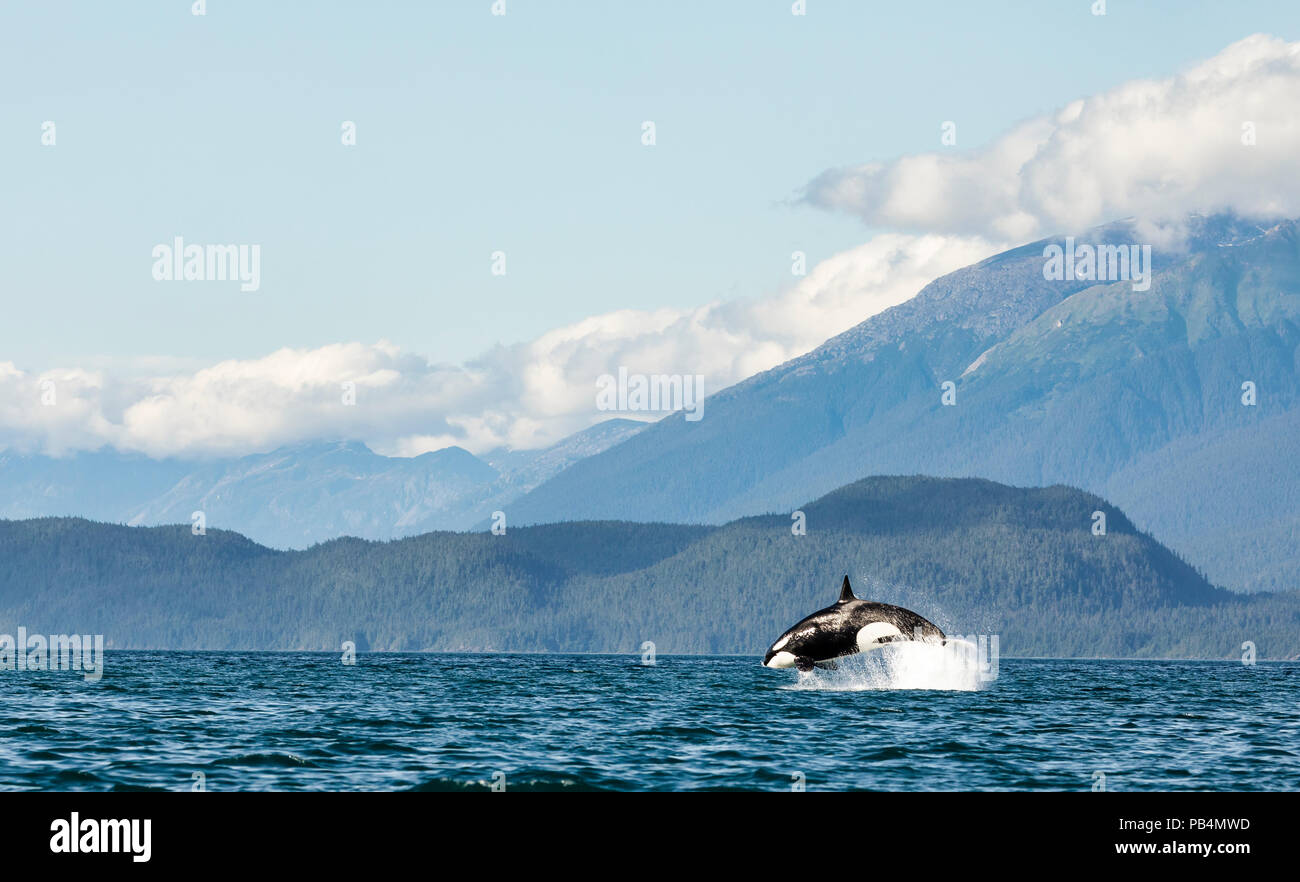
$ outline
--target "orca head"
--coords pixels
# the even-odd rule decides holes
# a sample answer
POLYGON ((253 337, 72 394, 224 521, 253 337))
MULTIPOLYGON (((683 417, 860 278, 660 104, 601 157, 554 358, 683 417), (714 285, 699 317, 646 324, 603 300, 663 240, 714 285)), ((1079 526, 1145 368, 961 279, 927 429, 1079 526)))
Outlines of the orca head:
POLYGON ((796 666, 797 655, 785 649, 790 640, 792 635, 788 632, 780 637, 768 650, 763 660, 763 666, 771 668, 787 668, 796 666))
POLYGON ((783 651, 769 650, 764 659, 763 664, 766 667, 775 669, 788 668, 797 666, 798 658, 791 653, 783 651))

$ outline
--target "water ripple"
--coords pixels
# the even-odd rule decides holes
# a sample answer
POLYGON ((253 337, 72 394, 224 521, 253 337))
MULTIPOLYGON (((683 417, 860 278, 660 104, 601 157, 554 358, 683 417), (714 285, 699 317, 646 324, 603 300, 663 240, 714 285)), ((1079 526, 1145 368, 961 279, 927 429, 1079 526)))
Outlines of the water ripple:
POLYGON ((1002 660, 997 680, 974 689, 964 680, 926 682, 912 665, 891 681, 848 669, 807 675, 762 669, 753 658, 659 656, 656 667, 642 667, 633 656, 554 656, 360 655, 355 666, 342 666, 336 653, 109 653, 100 683, 59 671, 0 672, 0 787, 72 790, 178 790, 309 789, 484 791, 503 785, 510 791, 821 789, 845 790, 1092 789, 1101 775, 1110 790, 1300 789, 1300 706, 1295 664, 1002 660))

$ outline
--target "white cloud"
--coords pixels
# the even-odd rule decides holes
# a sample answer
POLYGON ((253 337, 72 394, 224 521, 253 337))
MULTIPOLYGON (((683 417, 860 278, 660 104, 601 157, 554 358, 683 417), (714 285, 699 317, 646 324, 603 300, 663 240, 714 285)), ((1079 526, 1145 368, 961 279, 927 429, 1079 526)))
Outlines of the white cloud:
POLYGON ((933 278, 993 254, 999 246, 971 237, 884 235, 822 262, 797 283, 767 298, 716 302, 693 309, 625 310, 594 316, 517 345, 497 347, 464 366, 436 364, 384 342, 335 344, 314 349, 283 349, 257 359, 225 361, 196 370, 179 367, 149 373, 137 359, 119 371, 111 365, 30 374, 9 363, 0 363, 0 445, 55 454, 106 445, 156 456, 238 455, 307 440, 345 438, 363 440, 381 452, 407 456, 456 444, 480 452, 503 444, 518 448, 541 447, 609 416, 646 416, 600 412, 595 407, 596 378, 625 366, 631 373, 701 374, 708 394, 803 353, 870 316, 907 299, 933 278), (343 383, 355 383, 356 405, 345 406, 343 383), (55 404, 42 405, 42 390, 54 388, 55 404))
POLYGON ((1300 215, 1300 115, 1300 44, 1258 35, 1234 44, 1204 63, 1165 81, 1135 81, 1016 126, 980 151, 932 153, 826 172, 808 185, 806 197, 811 203, 855 213, 874 226, 912 231, 918 235, 886 234, 816 265, 806 277, 770 297, 710 303, 693 309, 625 310, 594 316, 517 345, 496 347, 466 365, 436 364, 386 343, 344 343, 307 350, 286 348, 260 358, 228 361, 199 368, 179 361, 134 359, 127 363, 94 363, 37 374, 0 362, 0 446, 54 453, 107 446, 159 456, 235 455, 306 440, 344 438, 364 440, 380 452, 411 455, 457 443, 479 453, 496 446, 540 447, 613 414, 595 409, 595 378, 624 366, 632 373, 702 374, 706 392, 714 392, 807 351, 828 338, 909 297, 934 278, 1030 238, 1132 216, 1145 219, 1152 236, 1177 236, 1178 218, 1189 212, 1229 209, 1248 215, 1300 215), (356 405, 344 406, 342 383, 356 383, 356 405), (1253 123, 1256 144, 1242 144, 1243 124, 1253 123), (41 403, 47 389, 55 390, 55 404, 41 403))
POLYGON ((1198 211, 1232 210, 1247 216, 1300 215, 1300 115, 1300 44, 1258 34, 1233 44, 1216 56, 1179 75, 1167 79, 1134 81, 1101 94, 1071 103, 1052 116, 1033 119, 1009 131, 981 150, 967 153, 943 151, 827 171, 808 184, 804 197, 815 205, 852 212, 871 225, 905 230, 980 235, 1023 241, 1039 235, 1072 231, 1125 217, 1163 219, 1198 211), (1256 144, 1243 144, 1244 125, 1253 124, 1256 144))

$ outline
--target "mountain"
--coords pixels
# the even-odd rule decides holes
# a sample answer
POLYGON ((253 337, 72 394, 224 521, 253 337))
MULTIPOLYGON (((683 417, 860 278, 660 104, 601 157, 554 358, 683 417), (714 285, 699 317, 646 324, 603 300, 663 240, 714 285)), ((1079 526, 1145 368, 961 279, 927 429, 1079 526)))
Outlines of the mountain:
POLYGON ((456 650, 637 652, 644 641, 654 642, 658 652, 761 653, 773 638, 804 615, 834 601, 842 572, 850 573, 860 596, 906 605, 955 635, 997 635, 1004 655, 1239 657, 1243 641, 1253 641, 1262 657, 1293 657, 1300 653, 1300 594, 1239 595, 1214 587, 1187 562, 1136 528, 1124 513, 1094 495, 1062 486, 1020 489, 973 478, 878 477, 856 482, 803 506, 808 532, 796 536, 786 515, 751 517, 719 526, 594 522, 507 528, 506 533, 434 533, 382 543, 347 538, 296 551, 274 551, 223 529, 193 536, 188 526, 137 528, 68 518, 0 522, 0 633, 100 633, 116 648, 339 650, 345 639, 378 650, 456 650), (1106 513, 1106 534, 1093 535, 1094 511, 1106 513))
MULTIPOLYGON (((1295 220, 1264 224, 1220 214, 1189 218, 1180 236, 1154 248, 1149 289, 1126 280, 1104 282, 1046 279, 1044 248, 1065 241, 1052 238, 1014 249, 935 280, 911 300, 878 314, 806 355, 712 395, 702 421, 675 415, 653 424, 611 419, 541 451, 495 450, 477 458, 456 447, 409 459, 382 457, 357 444, 306 444, 243 458, 202 463, 152 460, 103 452, 58 459, 0 454, 0 516, 70 515, 140 525, 183 522, 203 510, 209 526, 233 529, 274 547, 301 548, 346 534, 382 540, 433 530, 484 528, 499 509, 514 526, 576 519, 719 524, 744 516, 792 511, 800 502, 870 474, 915 474, 988 478, 1016 485, 1081 487, 1121 505, 1141 527, 1201 567, 1214 582, 1243 592, 1292 590, 1300 585, 1300 241, 1295 220), (1253 383, 1256 404, 1243 405, 1244 383, 1253 383), (940 400, 944 383, 951 383, 954 405, 940 400)), ((1143 227, 1124 221, 1080 234, 1076 241, 1096 246, 1142 244, 1143 227)))
POLYGON ((77 515, 96 520, 125 522, 133 512, 153 498, 164 493, 196 466, 192 463, 172 459, 157 460, 138 454, 120 454, 107 449, 59 458, 0 450, 0 518, 26 518, 50 515, 77 515))
MULTIPOLYGON (((1140 525, 1201 566, 1215 582, 1240 590, 1290 590, 1300 585, 1300 433, 1300 238, 1295 220, 1262 224, 1222 215, 1192 217, 1176 244, 1154 247, 1149 291, 1130 281, 1055 281, 1045 278, 1045 247, 1066 241, 1052 238, 1014 249, 935 280, 911 300, 880 313, 801 357, 710 396, 705 419, 692 422, 674 414, 615 447, 576 463, 509 506, 515 524, 605 519, 721 523, 741 516, 790 511, 809 497, 870 474, 911 473, 981 477, 1018 485, 1070 484, 1105 496, 1128 511, 1140 525), (1243 404, 1246 382, 1254 383, 1258 402, 1243 404), (940 397, 950 381, 956 402, 948 407, 940 397)), ((1092 246, 1141 244, 1144 236, 1137 224, 1123 221, 1076 237, 1092 246)))
POLYGON ((587 429, 567 437, 551 447, 538 450, 511 451, 507 448, 498 448, 484 455, 484 459, 513 487, 530 490, 579 460, 599 453, 631 437, 646 427, 648 423, 618 418, 603 421, 587 429))
POLYGON ((382 457, 358 442, 299 445, 196 469, 129 519, 130 524, 157 524, 189 522, 193 511, 202 510, 209 525, 238 525, 241 532, 279 547, 299 548, 342 535, 384 538, 431 529, 452 529, 460 512, 480 502, 500 477, 497 471, 462 448, 453 447, 410 458, 382 457))
POLYGON ((208 526, 234 529, 268 546, 302 548, 344 535, 383 540, 435 530, 467 529, 574 462, 632 436, 647 424, 624 419, 611 419, 569 437, 546 449, 531 451, 495 450, 482 459, 457 446, 409 458, 381 456, 358 442, 309 443, 280 448, 272 452, 209 462, 164 460, 100 451, 61 458, 0 453, 0 516, 15 518, 66 515, 137 525, 189 523, 194 512, 202 511, 208 526))

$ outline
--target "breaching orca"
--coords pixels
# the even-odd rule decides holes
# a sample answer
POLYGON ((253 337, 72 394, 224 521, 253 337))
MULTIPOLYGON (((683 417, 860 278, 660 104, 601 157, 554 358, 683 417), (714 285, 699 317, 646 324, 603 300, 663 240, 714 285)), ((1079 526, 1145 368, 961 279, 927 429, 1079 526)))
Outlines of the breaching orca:
POLYGON ((947 638, 940 629, 918 614, 898 606, 861 600, 854 595, 846 574, 837 604, 812 614, 791 627, 772 644, 763 660, 764 666, 775 668, 795 667, 802 672, 811 671, 814 666, 834 667, 834 659, 860 652, 879 648, 894 642, 913 640, 943 642, 947 638))

